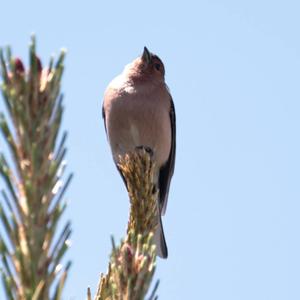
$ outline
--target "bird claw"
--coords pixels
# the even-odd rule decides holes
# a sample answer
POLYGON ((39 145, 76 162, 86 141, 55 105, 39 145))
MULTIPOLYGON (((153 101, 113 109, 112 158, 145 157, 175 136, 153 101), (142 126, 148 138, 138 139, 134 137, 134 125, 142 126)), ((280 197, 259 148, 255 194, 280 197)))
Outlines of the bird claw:
POLYGON ((140 145, 142 146, 137 146, 136 149, 141 150, 145 150, 152 158, 153 154, 153 151, 150 147, 146 146, 144 146, 140 145))

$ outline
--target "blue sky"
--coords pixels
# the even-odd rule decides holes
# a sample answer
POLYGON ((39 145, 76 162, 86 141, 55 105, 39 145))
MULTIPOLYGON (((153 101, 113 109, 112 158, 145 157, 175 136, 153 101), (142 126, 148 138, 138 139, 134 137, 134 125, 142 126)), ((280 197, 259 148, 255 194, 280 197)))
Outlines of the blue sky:
POLYGON ((160 56, 165 63, 166 79, 172 93, 177 113, 177 162, 164 223, 170 258, 165 261, 159 260, 156 277, 161 279, 159 290, 160 299, 251 300, 265 300, 300 299, 300 107, 300 25, 298 1, 150 1, 57 1, 45 2, 29 0, 25 1, 5 1, 1 4, 0 45, 11 44, 15 54, 27 59, 30 34, 36 32, 39 52, 44 63, 48 62, 49 55, 63 47, 68 49, 62 89, 65 95, 66 112, 63 127, 69 131, 68 148, 68 169, 76 174, 67 196, 71 201, 65 218, 72 219, 74 232, 68 257, 74 261, 63 299, 85 299, 87 285, 95 292, 100 272, 105 272, 111 247, 110 233, 118 240, 124 235, 128 216, 128 201, 126 191, 112 161, 101 117, 102 96, 109 81, 122 71, 123 67, 141 53, 144 46, 160 56))

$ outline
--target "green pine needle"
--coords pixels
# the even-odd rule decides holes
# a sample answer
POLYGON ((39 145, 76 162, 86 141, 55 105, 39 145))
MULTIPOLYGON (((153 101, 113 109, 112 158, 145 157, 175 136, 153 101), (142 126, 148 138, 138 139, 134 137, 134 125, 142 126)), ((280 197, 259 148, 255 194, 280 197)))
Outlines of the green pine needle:
MULTIPOLYGON (((153 176, 155 167, 148 153, 143 150, 140 152, 128 154, 120 158, 118 165, 126 181, 130 202, 130 213, 126 238, 122 241, 118 247, 112 238, 112 251, 108 271, 106 275, 101 275, 100 281, 96 295, 94 300, 140 300, 145 299, 150 287, 154 274, 156 266, 156 247, 153 240, 153 233, 156 229, 158 217, 158 213, 157 200, 158 192, 155 188, 153 176)), ((149 300, 155 300, 159 281, 157 281, 151 294, 149 300)), ((87 299, 91 299, 90 293, 87 299)))
POLYGON ((8 116, 0 112, 0 130, 7 145, 10 153, 10 158, 0 152, 0 176, 5 187, 0 198, 0 220, 2 224, 0 255, 1 259, 2 279, 7 299, 21 300, 62 299, 62 292, 71 263, 69 263, 60 273, 61 263, 69 246, 69 240, 71 233, 71 224, 67 223, 59 236, 57 226, 67 205, 62 202, 65 192, 71 181, 72 175, 67 178, 66 182, 62 184, 64 167, 66 132, 58 142, 58 138, 63 114, 62 95, 59 93, 64 66, 65 51, 62 51, 56 62, 51 58, 49 66, 44 69, 36 51, 36 41, 33 35, 29 49, 29 68, 25 67, 21 59, 13 57, 11 49, 7 48, 5 58, 4 51, 0 49, 0 64, 2 79, 1 89, 8 116))

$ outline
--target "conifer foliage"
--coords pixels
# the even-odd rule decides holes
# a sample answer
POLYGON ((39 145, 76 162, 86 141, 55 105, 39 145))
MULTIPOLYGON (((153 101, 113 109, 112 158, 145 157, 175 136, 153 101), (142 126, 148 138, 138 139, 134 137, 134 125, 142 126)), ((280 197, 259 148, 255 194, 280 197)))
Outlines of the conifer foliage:
POLYGON ((58 224, 65 209, 64 195, 73 175, 64 176, 66 151, 65 144, 67 133, 59 134, 63 113, 62 96, 60 92, 61 81, 64 68, 64 50, 55 62, 52 57, 48 66, 43 68, 40 60, 36 53, 36 44, 33 37, 29 49, 29 68, 25 67, 21 59, 13 57, 10 48, 0 52, 0 62, 2 79, 1 88, 7 114, 0 113, 0 128, 3 135, 0 157, 0 174, 4 188, 1 192, 0 207, 0 219, 2 223, 0 237, 1 272, 7 299, 16 300, 34 300, 61 299, 61 295, 71 263, 62 264, 62 259, 69 245, 69 238, 71 234, 71 224, 60 225, 58 230, 58 224), (3 153, 3 140, 9 149, 3 153))

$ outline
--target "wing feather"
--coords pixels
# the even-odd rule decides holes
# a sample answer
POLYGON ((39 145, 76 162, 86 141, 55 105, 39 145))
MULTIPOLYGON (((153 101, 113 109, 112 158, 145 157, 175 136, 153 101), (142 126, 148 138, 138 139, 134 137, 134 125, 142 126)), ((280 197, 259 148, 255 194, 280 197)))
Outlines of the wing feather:
POLYGON ((162 166, 160 170, 159 179, 160 198, 159 201, 160 206, 161 214, 164 215, 166 210, 168 196, 171 179, 173 175, 175 166, 176 146, 176 120, 175 107, 172 98, 170 94, 170 110, 169 117, 170 115, 171 132, 172 136, 171 137, 171 148, 168 160, 165 165, 162 166))

